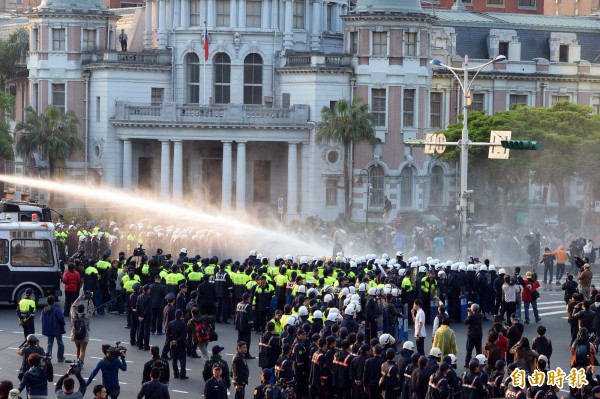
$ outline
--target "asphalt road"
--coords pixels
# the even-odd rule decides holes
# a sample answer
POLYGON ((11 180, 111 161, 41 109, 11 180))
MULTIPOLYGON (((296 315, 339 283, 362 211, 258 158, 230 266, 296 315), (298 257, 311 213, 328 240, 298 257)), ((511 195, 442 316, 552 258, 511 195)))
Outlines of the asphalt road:
MULTIPOLYGON (((566 318, 565 304, 560 286, 555 284, 542 284, 541 297, 538 301, 538 306, 542 320, 540 323, 547 327, 547 336, 553 341, 554 353, 551 359, 552 368, 559 366, 564 370, 569 370, 570 355, 569 351, 570 331, 566 318)), ((95 316, 91 322, 90 341, 87 349, 85 366, 82 374, 85 380, 97 362, 102 358, 101 347, 103 343, 113 344, 117 341, 122 341, 126 347, 129 341, 129 330, 125 328, 125 317, 111 314, 103 316, 95 316)), ((23 340, 23 334, 17 322, 13 306, 1 306, 0 311, 0 379, 10 379, 18 386, 17 370, 21 360, 17 353, 17 348, 23 340)), ((127 359, 128 371, 120 372, 121 390, 121 398, 131 398, 136 396, 140 386, 143 365, 150 357, 149 352, 139 350, 135 347, 128 350, 127 359)), ((169 389, 172 398, 184 398, 191 394, 203 394, 204 384, 201 377, 204 360, 187 358, 187 370, 188 380, 171 379, 169 389)), ((230 362, 235 350, 237 334, 232 324, 226 325, 218 324, 219 344, 225 347, 224 354, 225 359, 230 362)), ((457 337, 459 351, 458 358, 459 370, 461 374, 465 356, 466 338, 466 328, 462 325, 452 325, 457 337)), ((257 359, 248 361, 251 373, 251 379, 246 394, 246 398, 251 398, 253 388, 258 385, 260 372, 257 359)), ((75 345, 65 336, 65 359, 74 359, 75 345)), ((55 381, 68 370, 69 365, 64 363, 54 363, 55 381)), ((525 326, 525 335, 532 340, 536 335, 536 329, 539 324, 533 323, 525 326)), ((258 335, 253 334, 250 351, 253 356, 258 356, 258 335)), ((151 336, 151 344, 162 346, 164 342, 164 336, 151 336)), ((41 324, 38 312, 36 319, 36 331, 41 332, 41 324)), ((426 342, 426 352, 432 347, 430 337, 426 342)), ((492 322, 484 322, 484 332, 490 328, 492 322)), ((40 335, 43 348, 47 343, 46 338, 40 335)), ((97 375, 95 383, 101 383, 101 376, 97 375)), ((595 277, 594 282, 600 286, 600 278, 595 277)), ((431 330, 429 325, 427 331, 429 338, 431 330)), ((409 337, 414 336, 413 332, 409 330, 409 337)), ((54 386, 48 389, 53 392, 54 386)), ((91 392, 86 397, 92 397, 91 392)), ((566 392, 568 387, 563 388, 566 392)))

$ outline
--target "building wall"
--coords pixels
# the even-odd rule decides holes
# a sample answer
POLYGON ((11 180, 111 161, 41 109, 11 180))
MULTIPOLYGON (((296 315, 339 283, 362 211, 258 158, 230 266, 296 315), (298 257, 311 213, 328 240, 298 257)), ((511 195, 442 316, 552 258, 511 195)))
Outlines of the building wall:
MULTIPOLYGON (((528 0, 523 3, 528 5, 520 5, 522 0, 503 0, 502 4, 490 4, 488 0, 462 0, 462 3, 467 10, 475 12, 488 12, 511 13, 538 14, 543 14, 548 2, 549 1, 555 2, 555 0, 535 0, 533 2, 536 6, 530 6, 531 2, 528 0)), ((436 8, 451 9, 455 4, 455 0, 432 0, 423 5, 424 10, 431 7, 436 8)))

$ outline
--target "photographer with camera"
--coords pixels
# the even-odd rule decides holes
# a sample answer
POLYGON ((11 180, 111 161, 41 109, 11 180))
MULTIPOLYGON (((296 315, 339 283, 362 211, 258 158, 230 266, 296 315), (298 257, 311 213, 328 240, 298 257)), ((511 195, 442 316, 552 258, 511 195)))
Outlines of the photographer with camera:
POLYGON ((48 356, 43 357, 36 353, 34 353, 28 356, 28 362, 30 366, 29 370, 25 372, 22 380, 18 388, 21 392, 25 389, 27 389, 29 398, 46 398, 48 395, 48 382, 53 382, 53 369, 52 364, 48 356))
POLYGON ((66 374, 59 378, 56 384, 55 390, 56 398, 59 399, 82 399, 85 394, 87 387, 85 380, 81 376, 81 366, 78 362, 72 364, 66 374), (75 381, 72 377, 74 375, 79 383, 79 390, 75 392, 75 381))
POLYGON ((71 321, 71 328, 70 339, 75 343, 76 349, 76 357, 83 366, 87 345, 89 341, 90 321, 95 308, 92 302, 92 298, 90 293, 86 291, 76 299, 71 308, 71 313, 70 317, 71 321))
POLYGON ((111 399, 115 399, 119 396, 120 392, 119 378, 118 377, 119 370, 127 371, 127 365, 125 361, 126 352, 126 348, 119 346, 120 342, 117 342, 117 346, 113 347, 107 344, 102 344, 102 350, 105 356, 104 359, 100 360, 88 378, 87 385, 89 386, 99 371, 102 371, 102 383, 106 386, 107 394, 111 399))

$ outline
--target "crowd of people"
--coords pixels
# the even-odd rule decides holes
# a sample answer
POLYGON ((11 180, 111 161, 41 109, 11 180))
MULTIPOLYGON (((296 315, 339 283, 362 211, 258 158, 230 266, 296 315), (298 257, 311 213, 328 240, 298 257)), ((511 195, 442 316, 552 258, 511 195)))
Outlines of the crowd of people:
MULTIPOLYGON (((539 387, 514 383, 514 371, 523 370, 529 376, 539 372, 548 373, 553 347, 542 324, 537 327, 537 336, 531 341, 523 335, 523 323, 530 323, 530 307, 536 323, 542 322, 537 310, 540 284, 535 271, 522 274, 517 266, 512 273, 472 256, 467 263, 404 257, 404 253, 345 257, 340 253, 330 258, 286 255, 277 255, 272 259, 253 250, 241 261, 194 255, 184 247, 173 257, 159 248, 147 255, 137 238, 118 243, 127 247, 113 255, 120 247, 93 228, 87 234, 74 229, 56 232, 64 239, 67 267, 62 277, 65 288, 65 302, 62 310, 51 296, 41 313, 42 335, 49 337, 46 351, 40 347, 35 331, 35 302, 28 291, 16 309, 26 339, 19 352, 24 358, 19 375, 18 391, 28 390, 30 398, 48 397, 47 382, 53 380, 52 361, 64 362, 63 334, 70 319, 70 338, 76 346, 77 360, 56 385, 56 396, 62 398, 81 398, 97 373, 102 374, 102 384, 94 386, 94 397, 119 397, 119 371, 127 371, 125 347, 118 345, 103 345, 104 358, 95 365, 86 381, 81 377, 92 318, 110 313, 126 315, 131 347, 149 351, 151 357, 145 365, 139 398, 169 398, 169 378, 186 379, 186 358, 202 358, 205 399, 225 399, 234 389, 236 399, 244 399, 250 375, 247 360, 257 353, 262 383, 253 390, 255 399, 302 398, 336 399, 397 398, 432 399, 506 397, 553 399, 559 393, 555 386, 548 383, 539 387), (236 353, 230 364, 222 356, 223 347, 218 344, 216 324, 231 324, 238 333, 236 353), (463 322, 467 327, 467 341, 463 365, 466 371, 459 376, 456 336, 451 326, 463 322), (165 335, 162 347, 149 345, 150 335, 165 335), (403 339, 401 327, 410 322, 412 336, 403 339), (467 317, 461 316, 461 299, 469 303, 467 317), (492 327, 484 333, 483 321, 492 319, 492 327), (425 339, 431 339, 432 349, 425 353, 425 339), (258 334, 258 344, 252 345, 252 334, 258 334), (58 347, 54 357, 54 340, 58 347), (75 236, 77 245, 71 248, 75 236)), ((563 284, 572 334, 572 366, 584 368, 594 382, 595 338, 600 332, 600 297, 592 284, 588 258, 577 258, 578 277, 569 274, 563 284)), ((572 390, 568 399, 583 399, 600 393, 592 384, 572 390)), ((560 250, 541 252, 540 261, 545 267, 562 257, 560 250)), ((8 380, 0 383, 0 399, 13 388, 8 380)))

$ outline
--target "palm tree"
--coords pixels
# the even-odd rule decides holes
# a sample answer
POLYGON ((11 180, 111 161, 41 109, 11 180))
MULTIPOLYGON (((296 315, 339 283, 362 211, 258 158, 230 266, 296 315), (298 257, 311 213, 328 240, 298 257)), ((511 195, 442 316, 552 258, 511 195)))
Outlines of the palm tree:
POLYGON ((363 142, 367 142, 373 145, 376 143, 375 131, 373 127, 373 116, 369 109, 367 104, 363 103, 361 98, 355 96, 351 102, 343 99, 338 101, 333 109, 324 106, 321 111, 322 121, 318 124, 317 129, 316 139, 318 143, 325 141, 335 141, 341 143, 343 147, 343 160, 344 196, 345 216, 348 220, 350 216, 350 163, 349 154, 351 144, 357 144, 363 142))
MULTIPOLYGON (((64 161, 71 156, 78 150, 83 148, 83 144, 77 135, 77 126, 79 122, 75 114, 70 110, 65 113, 58 107, 54 105, 48 105, 44 113, 38 115, 34 109, 29 106, 25 111, 25 118, 24 122, 19 122, 15 128, 15 133, 18 137, 16 145, 16 152, 23 157, 27 157, 32 153, 37 151, 48 159, 48 168, 50 180, 55 178, 58 164, 60 161, 64 161)), ((51 203, 53 199, 51 196, 51 203)))

